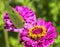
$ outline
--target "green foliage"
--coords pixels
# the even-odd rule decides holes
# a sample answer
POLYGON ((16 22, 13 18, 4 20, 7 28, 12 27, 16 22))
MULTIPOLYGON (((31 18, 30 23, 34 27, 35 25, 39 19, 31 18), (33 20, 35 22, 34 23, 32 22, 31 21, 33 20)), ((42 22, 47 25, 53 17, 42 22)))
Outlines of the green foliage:
MULTIPOLYGON (((1 29, 3 24, 3 17, 5 10, 7 10, 9 14, 9 16, 11 18, 12 21, 17 28, 20 28, 22 24, 23 25, 23 23, 24 22, 23 19, 21 19, 21 17, 19 15, 12 7, 15 7, 16 5, 20 5, 20 6, 27 6, 31 9, 36 13, 37 18, 44 18, 46 21, 51 21, 56 28, 56 31, 57 31, 57 38, 55 40, 54 44, 49 47, 60 47, 60 0, 7 0, 8 1, 8 4, 5 3, 5 4, 2 2, 2 0, 0 0, 0 38, 1 38, 1 41, 0 42, 2 42, 0 45, 1 47, 5 47, 5 46, 3 46, 3 45, 5 45, 5 42, 3 41, 4 39, 3 37, 4 35, 2 35, 4 33, 1 31, 2 29, 1 29), (8 5, 8 4, 10 4, 8 5), (7 9, 7 8, 9 8, 7 9), (17 20, 17 19, 19 19, 17 20), (2 45, 2 44, 4 44, 2 45), (6 9, 5 8, 6 8, 6 9), (17 18, 16 18, 17 17, 17 18), (19 25, 20 25, 20 26, 19 25), (2 46, 1 45, 2 45, 2 46)), ((17 33, 11 33, 11 32, 9 32, 9 42, 10 42, 11 47, 23 47, 22 44, 20 44, 18 46, 16 46, 17 40, 19 39, 17 37, 18 35, 17 33), (15 39, 14 37, 16 37, 15 39), (13 34, 15 34, 13 35, 13 34)))
POLYGON ((17 43, 18 40, 12 37, 9 38, 10 44, 14 47, 16 47, 18 42, 17 43), (13 42, 12 43, 12 41, 13 41, 13 42))
POLYGON ((4 1, 5 7, 8 13, 10 18, 13 23, 17 28, 21 28, 23 26, 23 22, 24 22, 22 17, 20 16, 19 15, 12 7, 8 5, 8 3, 4 1))
POLYGON ((5 11, 3 2, 4 1, 0 0, 0 27, 3 23, 3 16, 5 11))

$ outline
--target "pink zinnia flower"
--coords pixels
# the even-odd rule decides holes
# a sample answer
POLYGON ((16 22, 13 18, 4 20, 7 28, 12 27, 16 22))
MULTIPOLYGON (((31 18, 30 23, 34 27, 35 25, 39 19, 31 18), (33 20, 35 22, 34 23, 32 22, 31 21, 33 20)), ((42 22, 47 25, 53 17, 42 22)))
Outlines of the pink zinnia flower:
MULTIPOLYGON (((15 9, 20 15, 21 17, 22 15, 22 17, 25 21, 26 24, 27 22, 32 24, 36 21, 36 17, 33 11, 30 9, 26 7, 20 6, 16 6, 15 9)), ((7 31, 11 31, 11 30, 15 32, 21 31, 19 30, 21 29, 17 29, 13 24, 10 19, 8 15, 8 14, 7 12, 4 16, 4 20, 5 24, 4 27, 7 31)))
POLYGON ((46 22, 42 19, 38 19, 37 22, 33 23, 35 24, 26 23, 24 28, 21 29, 20 38, 20 43, 23 42, 24 42, 24 47, 49 47, 50 44, 53 44, 54 40, 54 37, 55 39, 57 34, 56 33, 56 29, 52 24, 51 22, 46 22))

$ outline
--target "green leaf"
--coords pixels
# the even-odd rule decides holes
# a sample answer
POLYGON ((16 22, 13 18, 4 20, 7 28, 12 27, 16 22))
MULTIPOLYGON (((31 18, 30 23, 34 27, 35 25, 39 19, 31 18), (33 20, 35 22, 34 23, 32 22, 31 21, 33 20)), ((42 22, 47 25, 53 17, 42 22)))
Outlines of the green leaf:
POLYGON ((5 11, 4 6, 4 4, 2 0, 0 0, 0 27, 3 23, 3 16, 5 11))
POLYGON ((24 21, 22 17, 16 12, 18 11, 15 11, 11 6, 10 7, 8 3, 4 1, 5 6, 7 11, 9 15, 9 17, 13 23, 15 27, 20 28, 24 25, 24 23, 23 25, 24 21))
POLYGON ((0 0, 0 13, 1 15, 4 11, 4 4, 2 0, 0 0))
POLYGON ((18 42, 18 40, 12 37, 11 38, 10 36, 9 41, 11 45, 11 46, 16 47, 23 47, 23 44, 25 43, 19 44, 18 44, 17 40, 18 42))
POLYGON ((15 38, 11 37, 9 39, 11 45, 14 46, 17 44, 17 40, 15 38))

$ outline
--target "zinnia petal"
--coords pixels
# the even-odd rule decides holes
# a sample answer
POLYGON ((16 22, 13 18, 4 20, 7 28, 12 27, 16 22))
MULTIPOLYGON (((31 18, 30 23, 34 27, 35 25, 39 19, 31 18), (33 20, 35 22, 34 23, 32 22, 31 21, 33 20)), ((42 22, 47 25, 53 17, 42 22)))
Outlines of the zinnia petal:
MULTIPOLYGON (((49 47, 50 45, 54 43, 54 39, 56 38, 57 35, 57 33, 56 33, 56 28, 52 25, 52 22, 49 21, 49 22, 45 22, 44 19, 40 18, 37 21, 36 23, 34 23, 34 25, 33 24, 28 24, 26 23, 26 26, 24 28, 26 28, 28 30, 27 32, 28 32, 27 36, 23 36, 21 37, 24 40, 25 43, 24 44, 26 44, 24 45, 25 47, 49 47), (33 33, 33 30, 34 32, 40 32, 36 34, 36 33, 33 33), (39 38, 40 35, 41 37, 39 38), (41 35, 43 35, 42 37, 41 35), (39 31, 42 31, 42 32, 39 31), (29 35, 31 35, 29 36, 29 35), (37 35, 39 35, 37 36, 37 35), (41 28, 41 29, 40 28, 41 28), (40 29, 40 30, 39 29, 40 29), (46 29, 46 30, 45 29, 46 29), (43 32, 43 33, 42 32, 43 32), (30 34, 29 34, 30 33, 30 34), (45 34, 46 33, 46 34, 45 34), (35 38, 34 38, 35 37, 35 38)), ((22 33, 23 34, 23 33, 22 33)))
MULTIPOLYGON (((20 15, 21 17, 22 15, 22 17, 25 21, 25 23, 34 24, 36 21, 36 16, 34 12, 30 9, 26 7, 20 6, 16 6, 15 9, 20 15)), ((10 30, 17 32, 18 32, 19 28, 18 30, 13 24, 9 18, 8 13, 9 12, 5 13, 4 18, 5 25, 5 29, 8 31, 12 31, 10 30), (6 26, 6 24, 7 24, 7 25, 6 26), (7 28, 8 27, 10 28, 7 28)))
POLYGON ((25 22, 30 23, 34 24, 32 23, 36 22, 36 16, 34 12, 30 9, 26 7, 18 6, 15 7, 15 8, 20 15, 22 16, 25 21, 25 22))
POLYGON ((56 38, 57 33, 56 32, 56 28, 52 26, 50 26, 47 31, 47 33, 46 37, 49 38, 56 38))
POLYGON ((45 24, 45 23, 44 19, 40 18, 39 18, 37 22, 37 25, 44 26, 45 24))

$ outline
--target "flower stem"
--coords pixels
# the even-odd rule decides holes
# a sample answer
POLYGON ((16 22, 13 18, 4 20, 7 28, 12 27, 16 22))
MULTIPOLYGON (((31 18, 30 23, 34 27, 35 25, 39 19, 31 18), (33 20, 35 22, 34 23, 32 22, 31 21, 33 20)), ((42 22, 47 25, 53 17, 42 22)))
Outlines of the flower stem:
POLYGON ((8 33, 5 29, 3 32, 4 32, 5 41, 6 45, 6 47, 10 47, 9 44, 8 37, 8 33))
POLYGON ((17 39, 17 43, 16 47, 19 47, 19 43, 20 37, 20 33, 18 33, 17 39))

